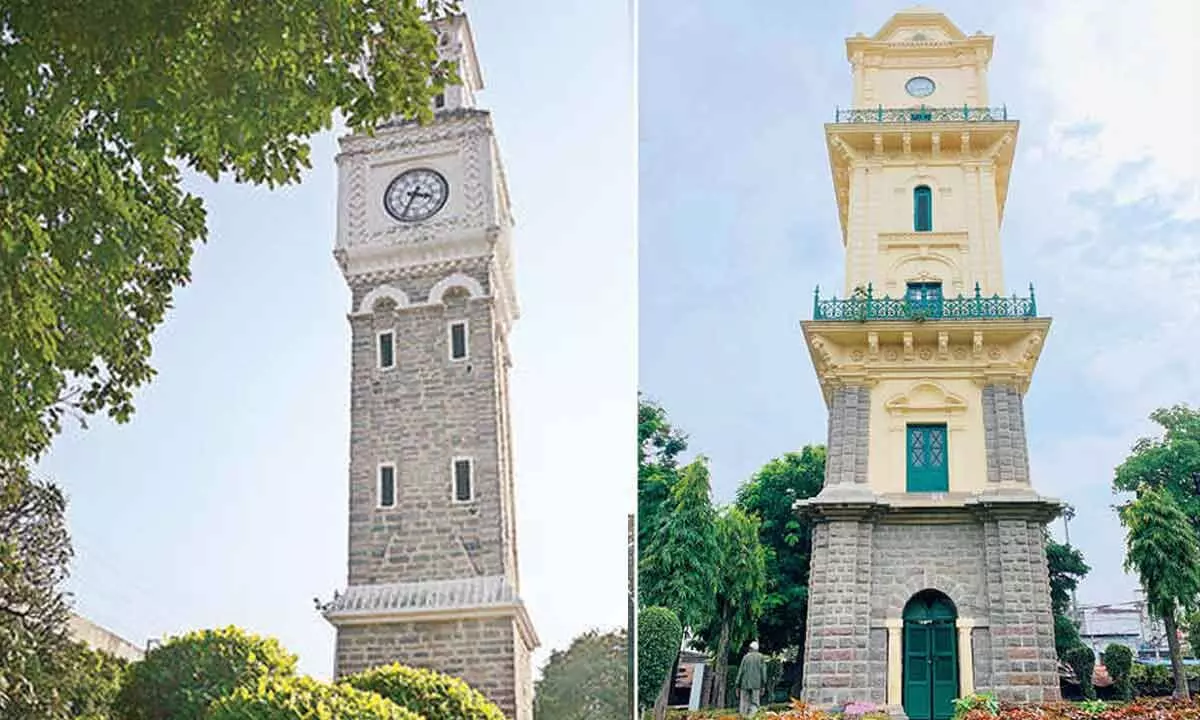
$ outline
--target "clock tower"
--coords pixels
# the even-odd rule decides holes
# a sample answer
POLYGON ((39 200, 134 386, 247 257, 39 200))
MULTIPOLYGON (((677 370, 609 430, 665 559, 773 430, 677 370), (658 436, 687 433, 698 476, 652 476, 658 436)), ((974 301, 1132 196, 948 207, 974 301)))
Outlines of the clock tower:
POLYGON ((357 133, 343 138, 338 158, 338 221, 335 256, 350 289, 351 365, 348 586, 323 608, 336 630, 335 675, 339 677, 393 661, 456 675, 486 695, 514 720, 532 718, 532 652, 539 643, 520 596, 508 376, 511 361, 507 336, 518 314, 514 283, 510 201, 490 114, 475 103, 483 84, 468 18, 460 15, 436 23, 440 53, 457 64, 461 81, 434 100, 436 118, 428 125, 402 119, 383 124, 372 136, 357 133))
POLYGON ((1000 234, 1018 130, 1018 122, 989 101, 987 73, 994 39, 981 33, 967 36, 942 13, 919 7, 895 14, 875 36, 858 35, 845 41, 853 76, 853 101, 824 126, 846 264, 842 298, 815 296, 812 319, 801 324, 829 413, 825 487, 817 497, 798 503, 798 510, 814 522, 803 681, 805 700, 828 705, 853 700, 872 701, 912 720, 949 719, 954 698, 983 690, 1009 701, 1049 701, 1060 697, 1043 530, 1061 504, 1037 493, 1029 473, 1023 401, 1051 321, 1038 313, 1031 285, 1027 296, 1005 295, 1000 234))

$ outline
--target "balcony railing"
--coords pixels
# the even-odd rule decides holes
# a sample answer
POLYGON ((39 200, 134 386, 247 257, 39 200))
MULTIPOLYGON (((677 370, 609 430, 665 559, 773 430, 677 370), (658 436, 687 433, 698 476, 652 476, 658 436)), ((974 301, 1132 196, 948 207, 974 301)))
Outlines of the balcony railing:
POLYGON ((913 321, 971 319, 1037 318, 1036 300, 1032 283, 1027 298, 998 296, 983 297, 977 282, 974 297, 910 299, 906 298, 874 297, 870 284, 865 292, 850 298, 820 300, 819 287, 814 292, 813 320, 821 321, 845 321, 892 320, 913 321))
POLYGON ((914 108, 885 108, 881 106, 876 108, 835 109, 835 123, 914 123, 937 122, 1003 122, 1008 120, 1006 106, 996 107, 927 107, 922 105, 914 108))

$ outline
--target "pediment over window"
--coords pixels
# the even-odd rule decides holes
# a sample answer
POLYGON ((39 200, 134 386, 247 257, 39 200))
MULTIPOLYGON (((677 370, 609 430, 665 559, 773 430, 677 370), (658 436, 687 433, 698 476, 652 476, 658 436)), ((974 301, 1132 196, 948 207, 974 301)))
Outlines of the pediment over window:
POLYGON ((885 402, 885 409, 892 414, 919 411, 931 411, 951 413, 966 411, 967 402, 961 397, 946 390, 939 384, 930 380, 923 380, 917 382, 905 392, 896 395, 885 402))

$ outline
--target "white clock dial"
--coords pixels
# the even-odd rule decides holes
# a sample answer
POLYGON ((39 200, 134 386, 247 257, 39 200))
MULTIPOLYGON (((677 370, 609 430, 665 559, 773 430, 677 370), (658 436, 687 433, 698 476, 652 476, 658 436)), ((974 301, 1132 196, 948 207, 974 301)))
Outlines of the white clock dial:
POLYGON ((425 168, 407 170, 391 181, 384 195, 384 207, 390 215, 401 222, 418 222, 436 215, 445 205, 448 198, 448 183, 442 175, 434 170, 425 168))
POLYGON ((908 80, 905 86, 906 90, 911 96, 921 98, 927 97, 933 93, 935 89, 935 84, 932 79, 922 76, 917 76, 908 80))

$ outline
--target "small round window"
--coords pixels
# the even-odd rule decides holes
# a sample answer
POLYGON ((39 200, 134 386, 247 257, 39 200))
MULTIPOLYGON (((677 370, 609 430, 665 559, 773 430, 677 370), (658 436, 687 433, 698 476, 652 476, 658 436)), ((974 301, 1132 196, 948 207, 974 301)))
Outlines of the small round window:
POLYGON ((935 84, 932 79, 922 76, 917 76, 908 80, 905 86, 906 91, 913 97, 923 98, 932 94, 935 89, 935 84))

